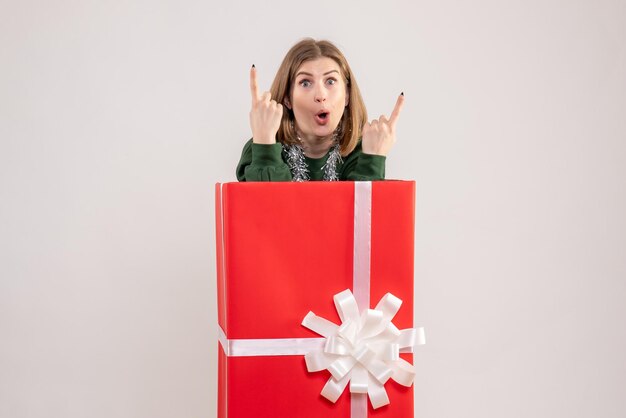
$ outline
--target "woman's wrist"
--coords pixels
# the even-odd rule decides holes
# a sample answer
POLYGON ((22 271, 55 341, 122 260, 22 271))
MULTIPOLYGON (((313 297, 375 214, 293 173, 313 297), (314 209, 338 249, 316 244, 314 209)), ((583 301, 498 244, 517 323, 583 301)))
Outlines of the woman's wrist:
POLYGON ((260 136, 253 136, 253 143, 258 144, 260 144, 271 145, 276 143, 276 139, 274 135, 274 137, 268 136, 262 136, 258 135, 260 136))

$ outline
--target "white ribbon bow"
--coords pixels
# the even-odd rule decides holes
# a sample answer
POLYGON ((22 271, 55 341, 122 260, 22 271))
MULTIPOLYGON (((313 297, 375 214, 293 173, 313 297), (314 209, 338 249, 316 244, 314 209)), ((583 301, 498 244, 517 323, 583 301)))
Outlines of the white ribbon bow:
POLYGON ((323 349, 309 352, 304 356, 308 371, 313 372, 327 369, 332 375, 320 393, 334 404, 350 382, 350 393, 367 393, 374 409, 390 404, 384 385, 390 378, 405 386, 411 386, 416 372, 413 365, 399 357, 400 352, 413 352, 414 347, 425 343, 423 328, 412 328, 400 330, 391 322, 403 302, 389 292, 382 298, 375 308, 359 313, 357 303, 351 291, 347 289, 335 295, 334 300, 342 325, 337 325, 309 311, 301 324, 326 338, 323 349))

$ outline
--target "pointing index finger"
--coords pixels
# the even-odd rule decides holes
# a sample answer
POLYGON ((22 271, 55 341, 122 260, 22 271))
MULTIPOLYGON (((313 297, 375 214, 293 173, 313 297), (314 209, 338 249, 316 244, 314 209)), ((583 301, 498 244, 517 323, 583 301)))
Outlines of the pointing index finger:
POLYGON ((252 100, 253 104, 257 101, 259 100, 258 90, 258 86, 256 69, 254 65, 252 65, 250 72, 250 87, 252 100))
POLYGON ((395 126, 399 117, 402 108, 404 103, 405 98, 403 92, 402 94, 398 96, 396 103, 389 120, 392 126, 395 126))

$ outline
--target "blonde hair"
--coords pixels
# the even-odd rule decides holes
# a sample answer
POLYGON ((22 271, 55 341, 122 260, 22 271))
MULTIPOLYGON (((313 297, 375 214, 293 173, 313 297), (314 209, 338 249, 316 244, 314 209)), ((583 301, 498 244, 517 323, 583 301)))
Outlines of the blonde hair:
MULTIPOLYGON (((305 38, 293 46, 287 53, 278 70, 270 90, 272 98, 279 103, 284 104, 286 98, 290 99, 290 95, 297 71, 304 62, 324 57, 331 58, 338 64, 347 87, 347 92, 349 99, 340 122, 340 135, 338 139, 342 156, 346 156, 354 150, 361 135, 362 129, 367 120, 367 111, 357 84, 351 69, 345 57, 339 49, 329 41, 323 40, 317 41, 311 38, 305 38)), ((277 133, 277 142, 290 145, 298 142, 294 126, 294 112, 285 107, 279 129, 277 133)))

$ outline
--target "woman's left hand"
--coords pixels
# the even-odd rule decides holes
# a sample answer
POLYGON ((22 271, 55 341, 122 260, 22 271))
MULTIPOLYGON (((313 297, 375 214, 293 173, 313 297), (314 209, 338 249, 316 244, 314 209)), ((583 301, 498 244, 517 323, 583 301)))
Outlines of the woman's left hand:
POLYGON ((379 119, 375 120, 365 124, 362 130, 362 153, 369 154, 386 156, 389 151, 396 140, 395 135, 396 131, 395 127, 404 102, 404 96, 402 93, 398 98, 390 118, 388 120, 385 115, 381 115, 379 119))

